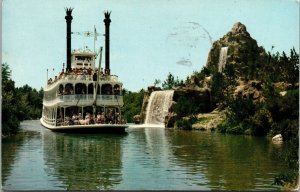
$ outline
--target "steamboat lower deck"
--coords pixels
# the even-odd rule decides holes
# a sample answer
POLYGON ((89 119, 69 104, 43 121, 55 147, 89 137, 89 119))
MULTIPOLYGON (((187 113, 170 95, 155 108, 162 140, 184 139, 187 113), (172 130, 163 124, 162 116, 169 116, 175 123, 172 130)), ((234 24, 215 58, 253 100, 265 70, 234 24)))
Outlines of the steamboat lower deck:
POLYGON ((124 124, 100 124, 80 125, 68 125, 56 126, 52 126, 48 124, 43 121, 43 118, 41 118, 40 121, 43 126, 52 131, 57 132, 69 132, 88 133, 125 133, 126 128, 128 128, 128 125, 124 124))

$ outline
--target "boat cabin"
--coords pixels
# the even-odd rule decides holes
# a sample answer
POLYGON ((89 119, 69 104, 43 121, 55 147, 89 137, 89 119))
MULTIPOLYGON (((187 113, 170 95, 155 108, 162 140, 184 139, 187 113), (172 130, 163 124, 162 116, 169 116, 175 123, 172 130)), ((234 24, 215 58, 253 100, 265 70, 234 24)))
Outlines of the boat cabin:
POLYGON ((84 68, 89 69, 87 68, 95 69, 95 62, 96 54, 88 49, 83 49, 85 50, 78 49, 80 50, 74 50, 71 54, 71 68, 74 69, 82 69, 84 68))

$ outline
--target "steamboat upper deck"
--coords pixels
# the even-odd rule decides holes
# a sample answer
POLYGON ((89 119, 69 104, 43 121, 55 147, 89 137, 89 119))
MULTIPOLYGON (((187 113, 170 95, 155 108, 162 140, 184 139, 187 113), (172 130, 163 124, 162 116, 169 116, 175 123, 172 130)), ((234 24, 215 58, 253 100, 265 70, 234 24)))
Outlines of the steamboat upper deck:
POLYGON ((87 47, 83 49, 79 49, 71 51, 71 22, 72 18, 71 14, 73 9, 66 9, 67 16, 65 18, 67 22, 67 59, 66 70, 64 64, 60 73, 52 79, 48 77, 47 71, 47 83, 44 89, 43 110, 41 121, 42 125, 54 131, 80 131, 88 130, 97 131, 102 130, 123 131, 127 126, 124 119, 121 115, 121 107, 123 106, 122 87, 122 83, 116 75, 111 75, 109 65, 109 33, 110 13, 106 11, 104 20, 106 27, 106 31, 105 35, 106 43, 105 51, 106 55, 105 60, 105 69, 103 70, 101 66, 102 50, 102 46, 99 53, 99 65, 97 68, 95 62, 97 55, 95 51, 91 51, 87 47))

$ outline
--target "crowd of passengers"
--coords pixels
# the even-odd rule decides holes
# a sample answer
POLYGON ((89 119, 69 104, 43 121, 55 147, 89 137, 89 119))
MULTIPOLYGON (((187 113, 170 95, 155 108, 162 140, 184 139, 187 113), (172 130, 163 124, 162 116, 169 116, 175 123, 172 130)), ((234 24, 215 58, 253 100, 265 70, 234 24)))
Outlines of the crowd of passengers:
POLYGON ((84 118, 81 113, 73 113, 73 115, 71 116, 67 116, 64 118, 64 122, 63 123, 62 118, 58 118, 57 123, 59 125, 81 125, 100 124, 124 124, 126 123, 124 118, 122 118, 118 112, 113 113, 111 111, 106 114, 103 112, 98 112, 97 115, 93 115, 93 114, 87 112, 84 118))
MULTIPOLYGON (((90 67, 88 68, 82 67, 84 68, 72 68, 71 71, 67 72, 67 74, 72 75, 91 75, 98 74, 98 69, 94 70, 90 67)), ((62 77, 65 73, 63 68, 62 70, 58 77, 56 75, 54 79, 54 81, 51 77, 48 81, 48 84, 51 84, 62 78, 62 77)), ((103 72, 103 68, 101 68, 100 71, 100 76, 107 75, 108 75, 108 71, 105 70, 104 74, 103 72)))

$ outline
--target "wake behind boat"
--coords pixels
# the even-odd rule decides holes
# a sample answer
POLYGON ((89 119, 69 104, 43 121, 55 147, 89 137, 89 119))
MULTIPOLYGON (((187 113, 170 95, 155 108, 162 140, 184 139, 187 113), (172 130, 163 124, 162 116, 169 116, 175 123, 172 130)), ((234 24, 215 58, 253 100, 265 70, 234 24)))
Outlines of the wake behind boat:
MULTIPOLYGON (((109 60, 109 38, 110 12, 105 12, 105 67, 104 72, 101 67, 102 47, 99 52, 99 68, 95 66, 97 55, 95 51, 92 51, 87 48, 83 49, 79 49, 71 51, 71 22, 73 18, 71 14, 73 9, 66 9, 67 35, 67 60, 66 69, 63 68, 59 75, 52 79, 48 79, 48 70, 47 73, 47 84, 44 90, 42 117, 40 120, 43 126, 53 131, 64 131, 97 132, 101 131, 110 132, 124 132, 128 126, 121 114, 121 107, 123 106, 122 83, 116 75, 111 75, 109 60)), ((94 29, 94 38, 99 34, 94 29)))

